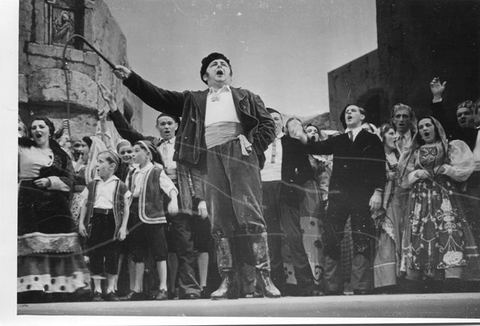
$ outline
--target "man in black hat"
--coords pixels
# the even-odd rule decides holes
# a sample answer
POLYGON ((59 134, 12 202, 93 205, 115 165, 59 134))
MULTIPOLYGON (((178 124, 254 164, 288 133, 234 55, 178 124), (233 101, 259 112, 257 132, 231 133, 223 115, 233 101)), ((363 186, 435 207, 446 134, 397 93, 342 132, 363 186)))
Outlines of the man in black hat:
POLYGON ((279 297, 280 293, 271 281, 266 228, 262 212, 262 196, 260 171, 265 159, 263 154, 274 137, 275 125, 259 96, 245 89, 230 87, 232 80, 232 71, 229 59, 221 53, 212 53, 202 60, 200 78, 209 87, 203 91, 191 91, 175 92, 156 87, 126 67, 118 66, 114 72, 130 90, 155 110, 182 117, 175 145, 175 160, 180 163, 194 167, 205 173, 207 208, 212 220, 212 234, 215 240, 218 267, 222 278, 221 286, 211 295, 211 299, 231 299, 238 298, 238 289, 233 244, 233 237, 244 237, 248 243, 250 250, 246 254, 257 272, 257 278, 263 288, 265 297, 279 297))

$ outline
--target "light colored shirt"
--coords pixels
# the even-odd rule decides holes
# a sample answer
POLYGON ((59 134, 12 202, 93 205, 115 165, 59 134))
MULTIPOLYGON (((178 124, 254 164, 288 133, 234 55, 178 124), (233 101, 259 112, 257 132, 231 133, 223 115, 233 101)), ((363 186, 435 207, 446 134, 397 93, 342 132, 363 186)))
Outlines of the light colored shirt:
POLYGON ((18 150, 19 160, 19 179, 25 180, 28 179, 33 179, 38 177, 40 172, 40 168, 51 166, 53 162, 54 156, 52 150, 48 148, 44 149, 34 146, 29 147, 25 147, 19 146, 18 150))
POLYGON ((158 148, 160 154, 164 164, 165 169, 169 169, 169 170, 177 168, 176 163, 173 159, 174 155, 175 148, 175 137, 170 138, 172 139, 167 140, 163 140, 158 148))
MULTIPOLYGON (((105 181, 98 176, 94 178, 94 181, 98 181, 96 191, 95 190, 94 208, 109 209, 114 209, 114 200, 115 190, 117 183, 116 181, 120 179, 113 174, 110 178, 105 181)), ((85 188, 81 195, 83 200, 87 200, 89 192, 87 187, 85 188)), ((130 198, 131 192, 127 190, 126 195, 125 193, 125 198, 130 198)))
POLYGON ((410 149, 412 142, 411 132, 409 131, 408 131, 403 135, 402 135, 397 132, 395 133, 396 141, 396 146, 399 153, 401 154, 410 149))
MULTIPOLYGON (((132 178, 132 182, 133 188, 129 185, 128 185, 133 194, 135 198, 139 197, 141 188, 145 185, 145 177, 148 171, 152 169, 154 166, 150 161, 142 168, 137 168, 133 174, 132 178)), ((159 182, 161 188, 167 196, 171 196, 170 191, 174 190, 176 194, 174 195, 178 195, 178 191, 171 179, 167 176, 163 170, 160 175, 159 182)))
POLYGON ((283 154, 283 150, 281 138, 285 135, 282 133, 278 135, 268 147, 266 151, 264 152, 266 160, 264 166, 264 167, 261 171, 261 178, 263 182, 270 181, 277 181, 281 180, 281 169, 283 154))
POLYGON ((205 126, 220 122, 235 122, 240 123, 235 107, 230 87, 227 84, 217 91, 211 88, 207 96, 207 100, 205 120, 205 126))

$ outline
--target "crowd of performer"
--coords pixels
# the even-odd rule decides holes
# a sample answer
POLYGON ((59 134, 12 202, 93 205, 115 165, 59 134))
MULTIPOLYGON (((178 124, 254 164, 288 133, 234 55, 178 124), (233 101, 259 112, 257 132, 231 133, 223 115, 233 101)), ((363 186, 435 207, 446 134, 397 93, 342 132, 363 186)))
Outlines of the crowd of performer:
POLYGON ((26 127, 19 117, 18 214, 18 268, 17 289, 19 302, 88 300, 99 301, 196 299, 209 298, 214 300, 252 297, 311 296, 352 294, 480 291, 480 147, 480 100, 461 102, 454 110, 444 106, 442 98, 447 83, 434 78, 430 84, 432 99, 431 114, 417 119, 414 108, 400 102, 392 107, 390 121, 379 126, 369 123, 367 112, 355 104, 346 105, 340 116, 344 131, 327 131, 294 117, 287 119, 279 110, 266 106, 259 96, 245 89, 230 86, 233 74, 230 60, 221 53, 212 53, 201 61, 200 78, 209 87, 203 91, 170 91, 157 87, 126 67, 117 66, 114 72, 127 88, 153 109, 161 112, 155 122, 158 135, 145 135, 135 130, 119 109, 111 92, 103 85, 98 86, 107 107, 99 111, 99 121, 96 135, 71 135, 67 119, 57 129, 48 117, 33 117, 26 127), (114 140, 114 129, 121 137, 114 140), (307 233, 308 225, 317 226, 307 233))

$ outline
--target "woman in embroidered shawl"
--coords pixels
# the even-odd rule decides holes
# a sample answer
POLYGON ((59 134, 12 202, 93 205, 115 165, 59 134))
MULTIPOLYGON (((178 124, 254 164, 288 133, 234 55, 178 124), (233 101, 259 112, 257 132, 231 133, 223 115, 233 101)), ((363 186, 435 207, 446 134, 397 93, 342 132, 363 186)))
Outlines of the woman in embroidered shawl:
POLYGON ((90 278, 81 250, 73 219, 70 213, 68 200, 73 184, 73 170, 70 158, 53 139, 54 131, 54 124, 46 117, 35 117, 28 128, 31 138, 23 137, 19 139, 18 157, 19 161, 18 170, 19 183, 18 192, 18 246, 17 261, 18 265, 17 286, 18 298, 20 302, 43 300, 46 294, 71 293, 89 284, 90 278))
POLYGON ((395 189, 398 185, 397 180, 397 170, 399 155, 395 142, 395 132, 394 127, 388 124, 384 124, 378 129, 379 135, 383 143, 386 156, 386 184, 384 190, 382 208, 383 206, 382 214, 378 214, 375 220, 375 224, 377 228, 377 247, 375 251, 374 268, 374 278, 375 288, 382 288, 378 291, 385 293, 394 291, 394 287, 397 283, 397 257, 400 257, 399 233, 399 222, 395 221, 395 217, 393 213, 393 197, 395 193, 395 189))
POLYGON ((434 117, 427 117, 419 120, 412 147, 401 156, 399 165, 402 187, 411 189, 407 211, 409 215, 406 220, 402 244, 402 250, 401 271, 406 273, 406 280, 419 280, 427 284, 433 280, 445 280, 445 286, 454 289, 460 280, 478 280, 480 274, 479 253, 461 205, 456 187, 456 182, 462 182, 468 179, 474 168, 473 154, 465 142, 455 139, 448 144, 443 127, 434 117))

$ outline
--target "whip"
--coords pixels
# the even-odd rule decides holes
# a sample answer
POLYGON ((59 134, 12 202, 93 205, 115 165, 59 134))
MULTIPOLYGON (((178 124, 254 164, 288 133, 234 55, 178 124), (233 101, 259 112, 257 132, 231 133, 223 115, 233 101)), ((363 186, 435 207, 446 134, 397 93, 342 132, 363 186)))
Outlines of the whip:
POLYGON ((115 65, 109 60, 99 51, 92 45, 82 36, 75 33, 65 44, 63 49, 62 60, 62 68, 64 72, 66 87, 67 108, 68 134, 71 139, 69 120, 70 122, 70 102, 69 91, 68 64, 66 58, 66 50, 68 45, 75 39, 80 39, 94 51, 98 55, 113 69, 115 69, 115 65))

